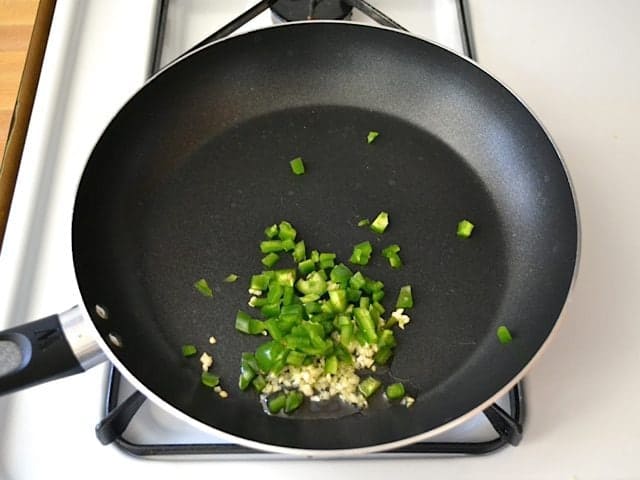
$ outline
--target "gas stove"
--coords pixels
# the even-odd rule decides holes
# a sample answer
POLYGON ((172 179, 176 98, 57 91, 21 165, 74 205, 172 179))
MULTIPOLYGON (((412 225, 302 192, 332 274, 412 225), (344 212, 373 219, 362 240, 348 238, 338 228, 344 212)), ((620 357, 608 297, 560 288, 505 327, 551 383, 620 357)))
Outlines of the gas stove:
MULTIPOLYGON (((490 37, 486 25, 493 25, 477 2, 457 0, 382 0, 333 2, 326 12, 321 1, 277 2, 213 2, 209 0, 58 1, 0 260, 0 287, 5 301, 0 303, 0 328, 61 311, 81 301, 75 282, 70 243, 71 215, 76 187, 85 162, 105 126, 122 105, 153 73, 201 43, 291 19, 328 17, 405 29, 464 55, 474 56, 473 33, 490 37), (478 7, 476 17, 470 30, 469 5, 478 7)), ((85 373, 0 399, 0 478, 41 478, 53 471, 74 478, 110 478, 114 475, 150 474, 157 478, 173 478, 177 475, 242 474, 274 478, 289 474, 321 479, 338 471, 343 475, 366 475, 374 478, 413 473, 414 464, 421 472, 469 478, 512 477, 513 470, 500 473, 505 463, 515 467, 527 458, 527 472, 574 472, 568 463, 559 471, 533 461, 523 449, 551 453, 566 446, 560 442, 545 448, 539 446, 555 429, 539 415, 542 410, 554 412, 554 398, 545 382, 558 386, 548 365, 541 376, 528 383, 527 398, 533 397, 533 435, 525 433, 522 447, 499 447, 519 443, 524 417, 523 389, 521 385, 483 414, 427 443, 417 444, 403 451, 338 462, 314 462, 313 469, 299 470, 301 463, 240 447, 191 429, 140 396, 107 364, 85 373), (460 458, 460 454, 489 453, 493 455, 460 458), (93 427, 98 422, 98 438, 111 446, 103 446, 97 439, 93 427), (411 458, 411 467, 401 461, 411 458)))

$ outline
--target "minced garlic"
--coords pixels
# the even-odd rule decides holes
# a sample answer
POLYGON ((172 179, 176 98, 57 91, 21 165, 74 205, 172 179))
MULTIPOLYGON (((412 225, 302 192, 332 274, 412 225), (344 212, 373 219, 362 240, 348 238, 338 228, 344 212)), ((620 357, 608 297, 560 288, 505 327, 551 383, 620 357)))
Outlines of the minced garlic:
POLYGON ((202 365, 202 370, 206 373, 213 364, 213 357, 208 354, 204 352, 199 359, 202 365))
POLYGON ((410 318, 409 316, 404 314, 404 310, 403 308, 399 308, 392 312, 391 317, 397 321, 398 325, 399 328, 404 330, 404 327, 410 322, 410 318))

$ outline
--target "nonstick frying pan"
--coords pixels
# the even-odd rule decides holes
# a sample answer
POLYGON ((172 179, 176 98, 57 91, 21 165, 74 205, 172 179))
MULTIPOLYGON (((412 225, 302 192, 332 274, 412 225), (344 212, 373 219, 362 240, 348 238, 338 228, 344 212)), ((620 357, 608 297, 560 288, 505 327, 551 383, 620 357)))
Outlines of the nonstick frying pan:
MULTIPOLYGON (((0 391, 6 392, 81 368, 74 356, 78 322, 96 328, 99 346, 137 388, 171 412, 197 426, 257 449, 313 455, 344 455, 392 448, 432 436, 479 412, 519 380, 555 328, 573 280, 578 250, 577 214, 568 175, 551 140, 530 112, 510 91, 475 64, 439 46, 399 31, 342 22, 302 22, 251 32, 203 47, 155 75, 118 113, 99 140, 87 164, 77 192, 72 233, 74 263, 84 305, 63 315, 62 330, 57 315, 4 333, 0 345, 22 348, 22 366, 0 378, 0 391), (277 417, 266 415, 254 394, 237 390, 240 354, 254 349, 263 339, 243 335, 233 329, 236 310, 246 309, 248 278, 261 270, 259 246, 264 227, 284 219, 292 223, 310 248, 335 252, 346 262, 354 244, 369 239, 377 252, 390 243, 401 244, 404 268, 393 272, 379 253, 363 271, 385 282, 386 306, 392 306, 400 285, 412 284, 415 302, 408 328, 400 332, 390 374, 403 381, 417 402, 410 408, 378 402, 359 414, 277 417), (189 343, 211 352, 229 398, 223 399, 199 383, 200 362, 182 357, 180 346, 189 343), (355 225, 360 218, 371 218, 382 210, 390 212, 390 229, 380 237, 355 225), (477 226, 471 238, 462 240, 455 235, 457 221, 467 217, 477 226), (202 276, 213 286, 214 298, 202 297, 192 286, 202 276), (308 170, 304 176, 293 176, 288 161, 302 155, 308 170), (503 346, 495 335, 499 325, 507 325, 515 339, 503 346), (381 132, 373 144, 365 142, 369 130, 381 132), (221 280, 231 272, 241 279, 229 285, 221 280), (213 334, 219 341, 212 347, 206 340, 213 334)), ((80 353, 85 367, 99 347, 93 344, 80 353)))

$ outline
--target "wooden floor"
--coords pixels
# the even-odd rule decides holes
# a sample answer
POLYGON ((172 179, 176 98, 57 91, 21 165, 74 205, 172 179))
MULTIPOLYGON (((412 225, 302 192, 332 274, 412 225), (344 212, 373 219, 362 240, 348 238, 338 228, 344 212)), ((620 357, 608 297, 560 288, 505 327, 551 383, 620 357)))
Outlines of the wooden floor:
POLYGON ((10 121, 27 51, 38 4, 38 0, 0 0, 0 158, 4 150, 10 121))

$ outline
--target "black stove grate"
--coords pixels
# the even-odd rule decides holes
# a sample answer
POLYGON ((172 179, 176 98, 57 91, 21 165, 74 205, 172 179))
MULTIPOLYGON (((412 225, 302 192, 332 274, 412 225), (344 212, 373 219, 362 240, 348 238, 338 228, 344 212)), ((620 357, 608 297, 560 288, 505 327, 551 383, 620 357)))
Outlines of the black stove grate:
MULTIPOLYGON (((108 444, 113 443, 126 452, 140 457, 194 455, 238 454, 263 453, 243 446, 232 444, 147 444, 134 443, 124 438, 123 433, 146 399, 140 392, 135 392, 122 402, 119 402, 121 378, 120 372, 112 366, 109 375, 106 397, 105 417, 96 427, 96 434, 101 443, 108 444)), ((523 385, 518 383, 509 393, 509 413, 495 403, 483 412, 497 433, 493 440, 478 442, 420 442, 378 454, 384 457, 393 454, 484 454, 496 451, 508 445, 518 446, 522 436, 525 413, 523 385)), ((214 41, 224 38, 264 11, 275 6, 279 0, 263 0, 190 49, 185 54, 214 41)), ((164 34, 169 0, 161 0, 158 12, 156 30, 155 43, 151 60, 149 77, 162 68, 162 42, 164 34)), ((360 10, 381 25, 403 30, 407 30, 364 0, 342 0, 339 5, 360 10)), ((458 0, 463 44, 465 53, 472 58, 472 48, 465 0, 458 0)), ((303 4, 307 3, 311 13, 320 6, 323 0, 298 0, 303 4)))
MULTIPOLYGON (((132 442, 126 439, 123 434, 129 423, 135 416, 146 399, 142 394, 136 391, 123 402, 119 402, 120 386, 122 378, 120 372, 112 366, 109 373, 106 400, 105 417, 96 427, 96 435, 102 444, 114 444, 123 450, 133 455, 143 457, 196 455, 237 454, 248 454, 265 453, 235 444, 204 444, 200 443, 186 444, 144 444, 132 442)), ((517 446, 522 437, 525 412, 523 387, 522 383, 515 386, 509 393, 509 413, 495 403, 483 412, 497 433, 493 440, 477 442, 443 442, 431 441, 419 442, 396 449, 378 453, 382 457, 394 454, 461 454, 474 455, 491 453, 509 445, 517 446)))

